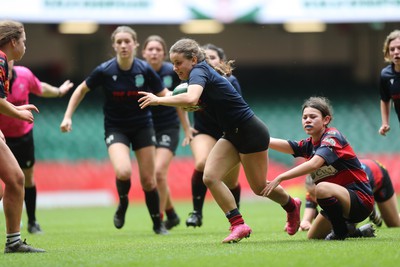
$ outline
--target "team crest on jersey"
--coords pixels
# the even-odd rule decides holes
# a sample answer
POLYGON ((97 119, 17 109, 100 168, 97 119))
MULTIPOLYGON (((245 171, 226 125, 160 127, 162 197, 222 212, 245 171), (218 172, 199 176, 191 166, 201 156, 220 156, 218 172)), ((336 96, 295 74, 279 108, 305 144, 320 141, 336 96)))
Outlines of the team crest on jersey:
POLYGON ((330 135, 336 135, 336 131, 328 131, 327 134, 330 135))
POLYGON ((331 146, 335 146, 336 145, 336 141, 332 138, 327 138, 322 141, 325 143, 329 143, 331 146))
POLYGON ((316 182, 324 178, 335 175, 338 171, 331 165, 327 166, 323 166, 315 171, 311 173, 311 176, 314 182, 316 182))
POLYGON ((167 88, 172 88, 172 86, 173 80, 171 75, 166 75, 168 76, 164 76, 163 79, 164 86, 167 88))
POLYGON ((112 78, 115 82, 117 79, 117 75, 113 75, 112 78))
POLYGON ((390 78, 390 82, 393 86, 394 81, 393 77, 391 80, 390 78))
POLYGON ((138 87, 142 87, 144 83, 144 78, 142 74, 139 74, 135 76, 135 86, 138 87))

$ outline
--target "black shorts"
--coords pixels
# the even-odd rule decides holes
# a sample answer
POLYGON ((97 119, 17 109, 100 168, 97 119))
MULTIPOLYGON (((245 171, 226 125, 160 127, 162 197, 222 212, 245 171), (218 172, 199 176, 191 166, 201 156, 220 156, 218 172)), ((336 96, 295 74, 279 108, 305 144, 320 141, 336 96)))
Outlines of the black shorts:
POLYGON ((122 143, 129 147, 131 146, 133 151, 149 146, 156 146, 156 141, 155 132, 153 127, 143 127, 145 128, 140 128, 129 130, 120 130, 114 129, 105 131, 105 142, 107 147, 115 143, 122 143))
POLYGON ((178 125, 174 126, 173 124, 173 126, 166 128, 168 127, 161 129, 157 129, 155 130, 156 134, 156 147, 159 148, 166 148, 168 149, 175 155, 176 150, 179 142, 180 126, 178 125))
MULTIPOLYGON (((362 201, 354 191, 355 190, 351 190, 347 189, 349 193, 350 197, 350 207, 349 218, 345 218, 346 221, 350 223, 358 223, 364 220, 371 214, 373 207, 373 205, 369 208, 364 205, 362 201)), ((329 220, 329 217, 327 213, 323 210, 322 209, 321 213, 325 218, 329 220)))
POLYGON ((395 193, 392 182, 388 173, 386 169, 381 166, 380 168, 382 172, 383 177, 382 178, 382 182, 381 187, 377 189, 374 193, 374 197, 376 202, 383 202, 391 198, 394 194, 395 193))
POLYGON ((267 126, 255 115, 248 120, 239 127, 229 131, 224 132, 222 138, 223 138, 231 142, 239 152, 239 153, 246 154, 259 152, 267 150, 269 146, 270 137, 269 132, 267 126))
POLYGON ((362 200, 359 197, 355 192, 356 191, 347 189, 350 195, 351 203, 349 216, 350 217, 346 220, 351 223, 357 223, 362 221, 368 217, 371 213, 373 208, 373 205, 369 208, 363 204, 362 200))
POLYGON ((28 132, 28 133, 21 137, 11 138, 6 138, 6 143, 14 155, 18 162, 20 167, 24 169, 27 168, 32 168, 35 163, 34 143, 33 134, 33 130, 32 130, 28 132))

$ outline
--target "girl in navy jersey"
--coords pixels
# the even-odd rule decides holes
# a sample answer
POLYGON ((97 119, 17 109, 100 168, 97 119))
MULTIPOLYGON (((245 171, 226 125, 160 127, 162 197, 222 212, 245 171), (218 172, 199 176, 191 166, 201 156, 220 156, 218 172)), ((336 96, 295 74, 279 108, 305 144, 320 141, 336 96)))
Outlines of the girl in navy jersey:
MULTIPOLYGON (((191 179, 192 198, 193 210, 186 221, 186 226, 199 227, 202 225, 203 214, 202 211, 205 199, 207 188, 203 181, 204 168, 206 160, 211 150, 219 138, 224 134, 215 120, 207 113, 200 110, 193 113, 194 126, 193 133, 188 133, 191 137, 190 144, 195 162, 195 167, 191 179)), ((217 68, 226 61, 226 55, 222 48, 220 48, 212 44, 207 44, 202 46, 208 59, 209 64, 217 68)), ((239 208, 241 188, 238 179, 240 165, 238 164, 227 176, 224 180, 234 196, 237 207, 239 208)), ((235 76, 231 73, 224 73, 228 80, 240 94, 242 94, 240 85, 235 76)))
MULTIPOLYGON (((5 186, 3 194, 3 206, 5 218, 6 230, 6 246, 4 252, 9 253, 44 252, 44 250, 31 247, 26 242, 21 240, 20 227, 21 217, 23 209, 24 193, 24 175, 15 157, 5 142, 5 138, 0 128, 0 179, 4 182, 5 186)), ((9 69, 8 62, 12 60, 20 60, 25 53, 25 48, 26 36, 24 27, 22 23, 8 20, 0 21, 0 113, 5 115, 32 123, 34 119, 31 110, 39 111, 34 105, 28 104, 16 106, 6 100, 9 90, 9 69)))
POLYGON ((79 104, 90 90, 103 89, 105 100, 103 107, 105 135, 105 141, 112 166, 116 174, 116 185, 120 202, 114 217, 114 226, 119 229, 123 227, 125 220, 125 215, 129 204, 128 195, 131 185, 131 171, 130 146, 134 152, 138 163, 140 180, 145 196, 145 201, 153 223, 153 229, 156 234, 164 234, 168 233, 161 221, 160 215, 159 196, 155 176, 155 148, 156 140, 151 113, 150 109, 141 109, 138 104, 138 91, 153 92, 161 97, 170 91, 165 88, 159 76, 145 61, 135 57, 138 45, 136 32, 128 26, 118 26, 111 36, 112 45, 116 53, 115 57, 99 65, 75 90, 71 97, 62 122, 60 126, 62 132, 68 132, 72 130, 72 116, 79 104))
MULTIPOLYGON (((176 226, 180 223, 180 219, 174 209, 167 180, 168 170, 171 162, 174 156, 179 142, 180 126, 180 121, 178 117, 182 117, 181 122, 186 123, 182 110, 174 107, 160 106, 155 106, 151 108, 157 144, 156 145, 156 174, 157 186, 160 197, 161 218, 166 212, 167 218, 164 223, 168 230, 176 226)), ((142 56, 157 73, 163 81, 165 87, 172 91, 180 82, 179 78, 173 70, 173 65, 169 62, 165 61, 168 52, 166 44, 163 38, 157 35, 151 35, 144 41, 142 52, 142 56)))
POLYGON ((384 42, 383 52, 385 61, 391 64, 382 69, 380 76, 380 99, 381 97, 380 106, 381 112, 382 124, 379 130, 379 133, 384 136, 390 129, 390 125, 389 120, 390 116, 390 104, 391 100, 393 101, 395 110, 398 117, 400 123, 400 30, 394 30, 387 36, 384 42))
POLYGON ((323 210, 317 217, 310 230, 330 227, 334 230, 326 236, 326 240, 342 240, 348 237, 349 232, 346 224, 360 222, 369 216, 373 209, 374 201, 371 187, 366 174, 352 148, 343 135, 335 128, 328 127, 333 118, 329 100, 323 97, 311 97, 304 102, 302 109, 302 123, 304 131, 311 137, 300 141, 295 141, 272 138, 270 140, 270 148, 285 153, 291 154, 295 157, 304 157, 307 161, 279 175, 272 181, 268 182, 262 193, 268 197, 282 181, 292 179, 310 173, 316 186, 315 190, 317 202, 323 210))
MULTIPOLYGON (((257 118, 254 113, 229 81, 207 63, 205 53, 196 41, 189 39, 180 39, 170 49, 170 58, 176 72, 181 80, 189 82, 187 92, 173 96, 160 97, 145 91, 139 92, 142 96, 139 100, 142 110, 151 105, 177 106, 190 108, 198 105, 215 120, 224 134, 217 142, 208 156, 204 170, 203 180, 229 221, 231 233, 221 242, 226 243, 237 242, 244 238, 249 237, 252 230, 245 222, 236 205, 234 197, 223 181, 229 172, 239 164, 242 163, 249 184, 255 194, 260 195, 266 184, 266 177, 268 166, 268 155, 269 133, 267 128, 263 122, 257 118)), ((282 187, 277 187, 270 195, 271 199, 281 204, 288 214, 289 234, 296 234, 300 221, 300 200, 291 198, 282 187)), ((229 69, 229 65, 221 65, 220 69, 229 69)))

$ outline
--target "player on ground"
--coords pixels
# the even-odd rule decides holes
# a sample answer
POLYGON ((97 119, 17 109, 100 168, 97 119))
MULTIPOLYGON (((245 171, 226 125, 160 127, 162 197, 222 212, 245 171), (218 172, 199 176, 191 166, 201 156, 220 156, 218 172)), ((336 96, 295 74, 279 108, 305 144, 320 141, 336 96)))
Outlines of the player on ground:
MULTIPOLYGON (((206 55, 197 42, 191 39, 181 39, 170 48, 170 58, 176 72, 181 80, 189 82, 187 92, 173 96, 160 97, 148 92, 139 92, 142 96, 139 100, 142 109, 152 105, 162 105, 184 107, 191 107, 200 105, 218 124, 225 134, 217 142, 208 156, 204 170, 203 180, 229 221, 231 233, 221 242, 226 243, 237 242, 244 238, 249 237, 252 231, 250 227, 246 224, 236 205, 234 197, 223 181, 229 172, 241 163, 243 167, 250 186, 255 194, 261 195, 263 189, 266 185, 266 176, 268 168, 268 155, 269 133, 266 126, 255 114, 229 81, 214 69, 206 60, 206 55)), ((292 235, 297 232, 300 221, 300 200, 291 198, 282 187, 277 187, 268 197, 280 204, 287 211, 288 225, 288 233, 292 235)), ((230 65, 220 65, 220 70, 230 71, 230 65)))
POLYGON ((291 154, 296 157, 304 157, 307 161, 277 176, 273 181, 269 182, 263 192, 265 196, 269 195, 275 187, 279 185, 282 181, 292 179, 310 173, 316 185, 315 190, 317 202, 323 211, 317 216, 310 229, 311 234, 316 229, 333 229, 333 231, 324 238, 328 240, 343 240, 349 236, 348 223, 357 223, 362 221, 370 215, 373 209, 374 201, 372 191, 366 174, 363 170, 359 161, 352 148, 343 135, 335 128, 328 126, 333 118, 333 112, 328 99, 323 97, 311 97, 304 102, 302 109, 302 124, 304 131, 311 137, 298 141, 285 140, 274 138, 270 138, 270 148, 283 153, 291 154))
MULTIPOLYGON (((362 167, 368 176, 369 182, 372 188, 377 206, 378 206, 380 214, 374 209, 369 218, 376 226, 380 227, 382 224, 382 218, 387 227, 400 227, 400 218, 397 203, 397 198, 395 194, 391 179, 385 167, 380 163, 374 160, 368 159, 360 159, 362 167)), ((318 213, 316 198, 315 195, 315 185, 310 175, 307 175, 306 180, 306 187, 307 191, 306 202, 306 209, 305 207, 303 218, 300 225, 300 230, 307 231, 309 230, 314 219, 318 213)), ((308 238, 321 238, 327 235, 330 231, 330 228, 325 231, 322 229, 317 232, 309 233, 308 238)))

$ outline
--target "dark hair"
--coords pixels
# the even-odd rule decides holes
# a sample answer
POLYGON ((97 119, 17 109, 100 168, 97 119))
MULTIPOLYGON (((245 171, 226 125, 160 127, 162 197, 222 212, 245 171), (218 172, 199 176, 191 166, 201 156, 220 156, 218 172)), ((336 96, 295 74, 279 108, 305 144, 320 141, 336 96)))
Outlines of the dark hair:
POLYGON ((331 121, 333 120, 333 109, 328 98, 319 96, 315 96, 311 97, 306 100, 305 101, 302 106, 302 110, 303 112, 305 108, 310 107, 316 109, 320 111, 322 115, 322 117, 330 116, 331 118, 330 122, 331 121))
POLYGON ((205 50, 212 50, 216 52, 217 52, 219 58, 223 61, 227 60, 226 59, 226 55, 223 49, 219 47, 216 46, 216 45, 209 43, 204 45, 201 47, 205 50))
POLYGON ((18 40, 19 39, 20 39, 24 31, 24 27, 22 23, 16 21, 8 20, 2 20, 4 21, 0 21, 0 47, 2 47, 9 42, 14 39, 18 40))
POLYGON ((162 46, 165 57, 166 59, 167 55, 167 51, 168 53, 167 46, 165 40, 161 37, 157 35, 151 35, 145 40, 143 46, 143 50, 145 50, 149 42, 154 41, 159 42, 162 46))

